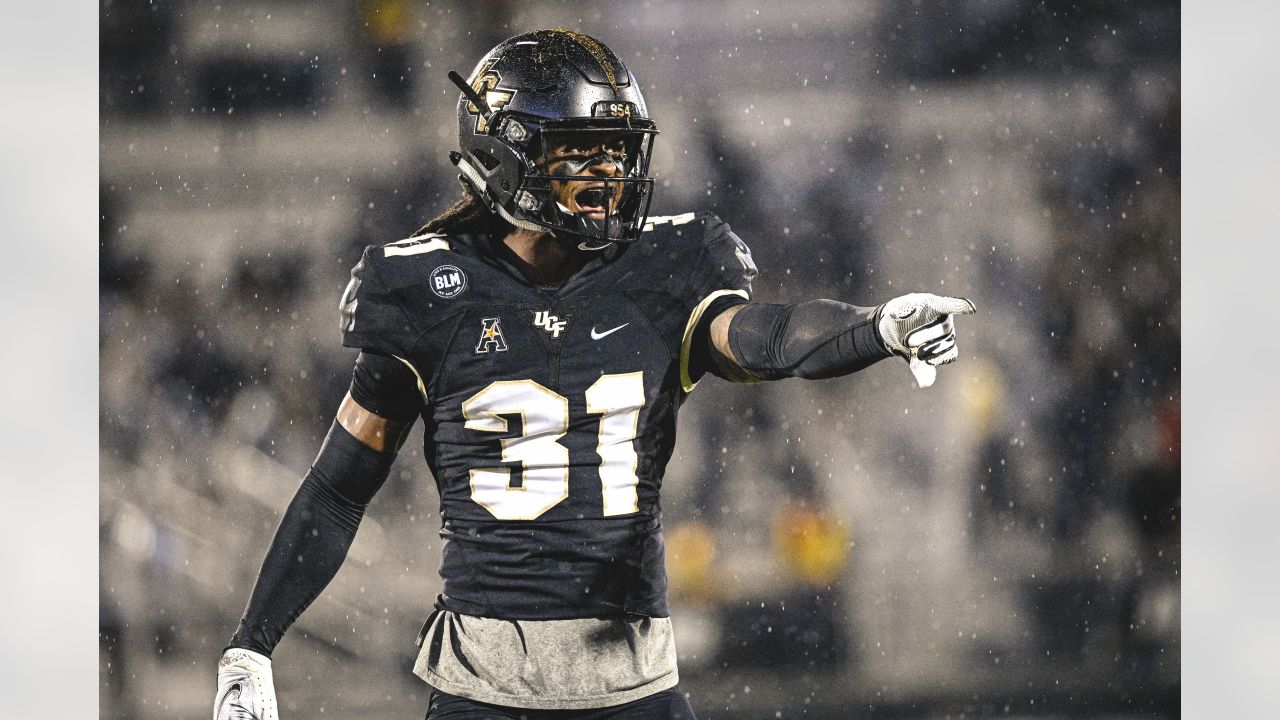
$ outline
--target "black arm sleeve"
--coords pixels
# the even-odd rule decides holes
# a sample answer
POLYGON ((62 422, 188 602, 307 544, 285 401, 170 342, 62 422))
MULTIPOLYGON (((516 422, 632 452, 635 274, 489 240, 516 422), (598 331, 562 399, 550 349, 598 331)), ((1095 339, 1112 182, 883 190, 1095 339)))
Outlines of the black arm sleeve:
POLYGON ((891 355, 876 328, 877 308, 865 308, 831 300, 815 300, 792 305, 751 304, 738 311, 729 324, 729 345, 739 365, 753 376, 763 381, 792 377, 815 379, 834 377, 855 372, 891 355))
POLYGON ((380 453, 366 446, 335 422, 331 428, 317 458, 286 511, 266 555, 244 614, 230 644, 269 656, 286 631, 327 585, 339 569, 354 538, 367 505, 387 477, 394 458, 394 452, 380 453))

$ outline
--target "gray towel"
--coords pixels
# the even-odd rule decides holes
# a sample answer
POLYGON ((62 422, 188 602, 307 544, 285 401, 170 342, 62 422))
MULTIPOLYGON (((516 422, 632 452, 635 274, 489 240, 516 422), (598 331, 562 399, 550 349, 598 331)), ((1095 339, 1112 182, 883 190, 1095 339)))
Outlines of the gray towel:
POLYGON ((515 621, 476 617, 440 611, 425 630, 414 673, 439 690, 486 703, 531 709, 582 709, 619 705, 677 685, 676 654, 670 618, 590 619, 515 621))

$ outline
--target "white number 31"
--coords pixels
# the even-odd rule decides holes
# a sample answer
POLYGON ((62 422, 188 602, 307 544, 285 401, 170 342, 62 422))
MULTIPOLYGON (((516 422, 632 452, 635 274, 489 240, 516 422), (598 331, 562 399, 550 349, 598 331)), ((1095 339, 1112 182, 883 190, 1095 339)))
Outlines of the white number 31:
MULTIPOLYGON (((471 498, 500 520, 533 520, 567 498, 569 489, 569 451, 557 441, 569 430, 568 399, 531 380, 496 381, 462 403, 466 429, 484 432, 508 433, 508 422, 502 415, 518 414, 523 418, 521 436, 501 440, 501 460, 506 463, 521 463, 523 483, 514 487, 512 468, 479 468, 470 470, 471 498)), ((600 414, 597 451, 602 460, 599 469, 603 498, 603 516, 620 515, 638 511, 637 456, 634 445, 640 412, 645 402, 642 372, 602 375, 585 393, 588 414, 600 414)))

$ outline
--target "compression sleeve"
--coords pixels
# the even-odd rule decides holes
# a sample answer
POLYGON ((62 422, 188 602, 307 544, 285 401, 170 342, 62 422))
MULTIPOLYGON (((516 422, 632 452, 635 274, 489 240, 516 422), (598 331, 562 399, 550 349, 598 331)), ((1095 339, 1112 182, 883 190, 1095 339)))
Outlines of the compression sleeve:
POLYGON ((835 377, 858 371, 892 354, 884 344, 876 326, 877 308, 866 308, 831 300, 814 300, 793 305, 751 304, 739 311, 730 321, 728 337, 730 347, 739 365, 758 380, 770 380, 792 377, 815 379, 835 377))
POLYGON ((269 656, 286 631, 327 585, 339 569, 355 536, 366 507, 389 473, 395 453, 379 453, 366 446, 335 422, 332 426, 315 462, 303 481, 285 513, 268 550, 244 614, 230 644, 269 656))

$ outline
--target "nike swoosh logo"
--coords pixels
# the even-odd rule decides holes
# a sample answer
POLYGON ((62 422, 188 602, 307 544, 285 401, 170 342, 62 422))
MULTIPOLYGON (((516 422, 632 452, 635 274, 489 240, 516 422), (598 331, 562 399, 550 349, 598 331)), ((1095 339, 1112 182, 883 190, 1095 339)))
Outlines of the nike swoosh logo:
POLYGON ((599 340, 629 325, 629 323, 625 323, 606 331, 597 333, 593 325, 589 334, 592 340, 599 340))

